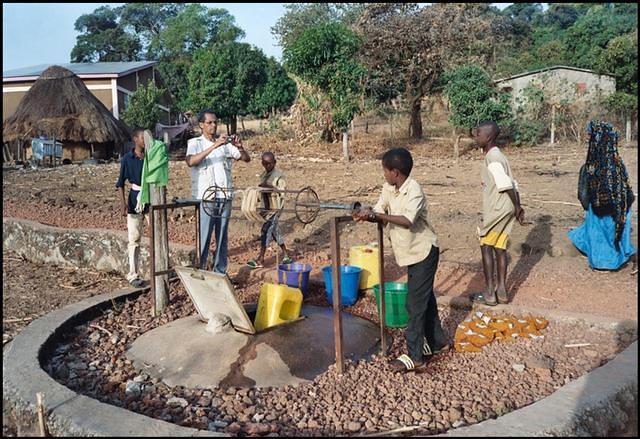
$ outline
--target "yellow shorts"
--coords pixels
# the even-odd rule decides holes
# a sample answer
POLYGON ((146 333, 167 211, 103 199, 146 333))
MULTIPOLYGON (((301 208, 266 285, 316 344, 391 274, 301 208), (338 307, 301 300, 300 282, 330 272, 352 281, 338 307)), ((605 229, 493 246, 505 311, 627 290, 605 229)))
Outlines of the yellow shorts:
POLYGON ((494 247, 500 249, 506 250, 509 235, 505 233, 501 233, 494 231, 490 231, 488 234, 480 238, 480 245, 486 245, 494 247))

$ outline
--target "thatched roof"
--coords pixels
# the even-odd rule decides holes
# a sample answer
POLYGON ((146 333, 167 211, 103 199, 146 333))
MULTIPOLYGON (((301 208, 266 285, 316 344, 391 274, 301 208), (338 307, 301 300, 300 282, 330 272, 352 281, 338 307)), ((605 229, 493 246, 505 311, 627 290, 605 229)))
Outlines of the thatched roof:
POLYGON ((3 142, 34 137, 44 134, 57 139, 79 142, 100 143, 113 141, 119 144, 128 141, 130 137, 126 126, 115 118, 111 113, 87 88, 83 81, 70 71, 60 66, 52 66, 45 70, 23 97, 15 113, 3 122, 3 142))

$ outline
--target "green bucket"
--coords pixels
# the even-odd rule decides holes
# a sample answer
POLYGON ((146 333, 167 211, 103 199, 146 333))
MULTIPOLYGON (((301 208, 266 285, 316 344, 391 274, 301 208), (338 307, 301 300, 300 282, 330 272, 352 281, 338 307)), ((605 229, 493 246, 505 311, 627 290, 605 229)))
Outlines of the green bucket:
MULTIPOLYGON (((403 328, 407 326, 409 318, 406 308, 406 301, 408 289, 407 283, 399 282, 385 282, 385 309, 386 313, 385 320, 385 326, 395 328, 403 328)), ((380 285, 376 284, 373 288, 376 299, 378 311, 378 315, 380 312, 380 285)))

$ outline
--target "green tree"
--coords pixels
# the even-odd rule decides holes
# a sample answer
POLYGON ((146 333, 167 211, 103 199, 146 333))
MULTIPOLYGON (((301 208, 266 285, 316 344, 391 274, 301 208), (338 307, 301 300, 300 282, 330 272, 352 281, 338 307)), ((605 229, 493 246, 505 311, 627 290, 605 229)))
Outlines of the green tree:
POLYGON ((256 94, 267 81, 267 60, 262 51, 245 43, 230 42, 216 45, 212 48, 202 48, 196 51, 193 63, 188 72, 188 82, 189 86, 187 101, 189 108, 198 111, 207 108, 214 110, 218 116, 231 125, 230 130, 233 135, 236 131, 238 115, 248 115, 252 102, 256 94))
POLYGON ((451 115, 449 119, 450 123, 456 127, 470 129, 478 125, 481 121, 492 120, 500 124, 506 123, 511 118, 508 94, 499 94, 492 84, 491 78, 480 66, 473 64, 467 64, 446 73, 444 77, 446 84, 444 92, 449 101, 451 115))
POLYGON ((252 113, 264 117, 275 113, 275 111, 282 111, 288 109, 293 103, 296 97, 297 89, 295 82, 289 78, 285 69, 272 57, 268 57, 266 66, 267 80, 263 87, 258 89, 252 101, 250 111, 252 113))
POLYGON ((278 19, 276 23, 271 29, 272 34, 276 37, 280 46, 284 48, 289 47, 298 37, 304 30, 310 27, 332 23, 340 22, 347 25, 353 24, 365 6, 360 3, 291 3, 283 5, 286 11, 283 16, 278 19))
POLYGON ((637 72, 638 62, 638 35, 637 28, 634 32, 611 39, 596 61, 596 69, 599 73, 613 75, 616 79, 616 86, 617 90, 627 93, 637 95, 638 89, 638 76, 637 72))
POLYGON ((350 30, 343 24, 336 23, 314 26, 303 31, 293 43, 284 48, 283 54, 284 64, 289 71, 325 94, 331 103, 331 111, 334 126, 343 132, 360 108, 362 81, 365 73, 363 67, 355 58, 361 43, 357 34, 350 30))
POLYGON ((169 89, 174 96, 178 108, 183 111, 187 109, 188 85, 186 79, 193 62, 195 52, 202 48, 213 48, 216 44, 234 41, 244 36, 243 30, 236 26, 234 17, 224 9, 209 9, 199 4, 190 4, 175 17, 168 20, 166 27, 158 36, 150 50, 157 54, 159 60, 158 68, 169 89))
POLYGON ((138 39, 125 31, 124 27, 120 23, 120 15, 123 7, 112 8, 108 5, 97 8, 92 14, 83 14, 76 21, 73 28, 80 33, 76 40, 76 44, 71 51, 71 62, 101 62, 124 61, 135 61, 141 59, 141 45, 138 39))
POLYGON ((141 44, 145 59, 154 60, 158 58, 158 54, 153 51, 151 47, 158 44, 158 39, 160 35, 166 27, 168 20, 178 15, 188 5, 181 3, 126 3, 121 10, 121 24, 128 34, 137 37, 141 44))
POLYGON ((574 66, 586 68, 593 68, 596 60, 611 39, 630 32, 637 28, 637 5, 633 4, 626 7, 615 7, 600 5, 592 6, 585 15, 579 18, 567 31, 565 42, 567 52, 571 55, 569 60, 574 66))
POLYGON ((497 31, 491 28, 497 17, 495 11, 486 4, 435 4, 418 9, 415 4, 375 4, 369 5, 358 21, 358 31, 364 40, 361 59, 376 80, 382 83, 387 77, 389 81, 402 80, 402 93, 410 112, 409 133, 413 138, 421 138, 423 133, 421 115, 422 99, 433 90, 443 72, 449 67, 476 60, 478 53, 470 49, 479 42, 497 38, 497 31))
POLYGON ((128 107, 122 116, 122 120, 130 127, 140 127, 152 130, 159 121, 161 115, 161 111, 158 105, 165 90, 157 88, 151 80, 147 85, 141 85, 130 98, 128 107))

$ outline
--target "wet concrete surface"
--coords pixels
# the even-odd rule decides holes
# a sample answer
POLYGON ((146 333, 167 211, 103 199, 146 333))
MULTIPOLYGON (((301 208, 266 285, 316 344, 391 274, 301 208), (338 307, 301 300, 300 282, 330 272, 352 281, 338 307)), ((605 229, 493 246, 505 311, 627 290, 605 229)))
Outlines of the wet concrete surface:
MULTIPOLYGON (((281 387, 311 380, 328 369, 335 361, 335 354, 332 309, 308 305, 302 308, 303 319, 267 329, 252 336, 238 332, 230 328, 224 332, 213 334, 206 331, 206 325, 194 315, 155 329, 137 338, 127 352, 127 357, 133 361, 135 366, 151 376, 161 379, 169 386, 202 387, 281 387)), ((369 357, 379 349, 379 329, 373 322, 342 312, 343 334, 343 347, 345 359, 356 360, 369 357)), ((255 312, 255 305, 247 305, 245 309, 252 320, 255 312)))

